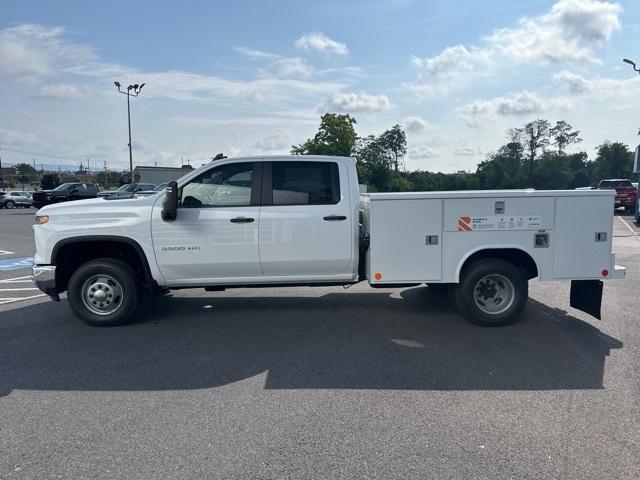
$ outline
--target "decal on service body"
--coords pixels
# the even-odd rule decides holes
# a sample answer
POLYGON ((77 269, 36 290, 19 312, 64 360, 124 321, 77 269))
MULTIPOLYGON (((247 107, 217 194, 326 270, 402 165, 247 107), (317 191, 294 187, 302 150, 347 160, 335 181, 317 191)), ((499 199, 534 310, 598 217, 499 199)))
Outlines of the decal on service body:
POLYGON ((458 230, 467 232, 471 231, 486 230, 490 231, 495 230, 521 230, 540 229, 543 219, 539 216, 511 216, 501 215, 499 216, 473 217, 465 216, 459 217, 458 224, 458 230))

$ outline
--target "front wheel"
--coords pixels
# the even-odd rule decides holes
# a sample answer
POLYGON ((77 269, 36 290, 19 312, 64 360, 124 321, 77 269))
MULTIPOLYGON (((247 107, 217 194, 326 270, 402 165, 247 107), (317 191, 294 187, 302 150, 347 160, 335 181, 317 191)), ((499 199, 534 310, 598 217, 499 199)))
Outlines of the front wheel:
POLYGON ((135 273, 129 265, 119 260, 108 258, 103 258, 88 262, 79 267, 71 276, 67 290, 67 296, 69 304, 74 313, 84 322, 92 326, 112 326, 121 325, 129 321, 139 305, 140 285, 135 273))
POLYGON ((456 303, 464 317, 473 323, 483 326, 502 326, 512 323, 520 316, 528 301, 528 281, 522 271, 509 262, 499 259, 484 259, 475 263, 463 272, 463 277, 455 292, 456 303))

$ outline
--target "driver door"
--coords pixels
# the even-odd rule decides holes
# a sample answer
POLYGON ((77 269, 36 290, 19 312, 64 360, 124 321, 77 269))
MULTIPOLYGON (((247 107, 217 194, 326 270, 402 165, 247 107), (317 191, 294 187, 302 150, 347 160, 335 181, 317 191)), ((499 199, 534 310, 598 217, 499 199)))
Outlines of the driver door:
POLYGON ((157 263, 168 285, 202 285, 220 283, 250 281, 262 277, 258 248, 259 204, 262 166, 261 162, 241 162, 218 165, 204 172, 181 187, 177 218, 173 221, 161 220, 162 199, 155 203, 152 221, 153 242, 157 263))

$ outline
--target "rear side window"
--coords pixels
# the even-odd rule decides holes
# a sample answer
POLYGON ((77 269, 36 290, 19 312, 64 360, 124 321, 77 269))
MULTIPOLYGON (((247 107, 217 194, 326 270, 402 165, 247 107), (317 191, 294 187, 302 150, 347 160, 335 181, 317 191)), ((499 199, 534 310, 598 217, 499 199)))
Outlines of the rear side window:
POLYGON ((603 189, 613 189, 618 188, 633 187, 633 186, 630 180, 604 180, 599 183, 598 188, 603 189))
POLYGON ((297 162, 272 162, 272 183, 273 205, 312 205, 335 204, 340 201, 340 192, 338 168, 337 164, 333 162, 297 162))

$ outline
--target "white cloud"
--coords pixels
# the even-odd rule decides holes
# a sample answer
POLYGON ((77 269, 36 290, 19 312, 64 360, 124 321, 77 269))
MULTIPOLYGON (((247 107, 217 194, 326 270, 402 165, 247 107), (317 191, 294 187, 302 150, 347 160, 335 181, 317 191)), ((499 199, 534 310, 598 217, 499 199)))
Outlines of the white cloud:
POLYGON ((65 31, 62 27, 50 28, 39 25, 25 24, 0 30, 0 75, 7 77, 22 77, 51 75, 57 70, 68 68, 79 63, 84 63, 92 60, 96 57, 93 49, 85 45, 77 45, 64 40, 65 31))
POLYGON ((453 154, 457 156, 475 156, 482 155, 482 150, 479 148, 475 148, 468 146, 461 146, 459 147, 458 147, 453 150, 453 154))
POLYGON ((513 60, 519 62, 546 62, 550 63, 584 61, 596 61, 593 49, 608 41, 613 33, 620 29, 619 15, 622 9, 619 4, 593 0, 560 0, 551 8, 550 12, 539 17, 521 19, 518 27, 497 29, 493 34, 486 38, 488 44, 513 60))
POLYGON ((367 113, 378 112, 390 109, 392 105, 387 96, 383 95, 370 95, 363 92, 352 93, 332 92, 327 98, 321 109, 326 112, 363 112, 367 113))
POLYGON ((348 54, 347 46, 343 43, 334 40, 328 37, 321 32, 308 34, 303 36, 294 42, 294 46, 307 52, 314 51, 329 54, 335 54, 344 56, 348 54))
POLYGON ((410 64, 417 68, 419 73, 417 81, 405 83, 404 88, 414 97, 420 99, 430 99, 450 93, 453 89, 468 83, 480 75, 496 74, 496 69, 525 63, 531 65, 568 63, 573 62, 599 62, 594 51, 605 44, 620 27, 621 6, 617 3, 595 0, 558 0, 545 15, 521 18, 516 27, 496 29, 493 33, 483 38, 479 46, 459 45, 448 47, 433 57, 420 58, 414 55, 410 59, 410 64))
POLYGON ((408 150, 408 156, 413 159, 419 159, 432 158, 437 156, 440 154, 435 150, 427 145, 422 144, 412 148, 408 150))
POLYGON ((302 59, 298 57, 288 57, 260 50, 241 47, 236 47, 235 50, 252 60, 266 62, 266 66, 262 67, 257 71, 260 77, 296 78, 305 79, 311 78, 316 71, 302 59))
POLYGON ((283 129, 276 129, 265 137, 255 142, 253 146, 261 153, 288 153, 293 142, 293 138, 290 131, 283 129))
POLYGON ((409 116, 402 120, 401 124, 402 123, 407 131, 415 133, 425 131, 430 129, 431 125, 426 121, 419 116, 409 116))
POLYGON ((615 78, 602 77, 595 75, 588 78, 567 70, 563 70, 553 76, 553 79, 566 85, 571 93, 577 95, 589 95, 596 96, 600 98, 632 96, 640 87, 640 78, 636 75, 621 79, 615 78))
POLYGON ((495 97, 487 100, 483 99, 476 100, 465 105, 457 109, 458 115, 470 126, 477 126, 480 119, 487 118, 494 118, 504 116, 520 116, 538 114, 550 109, 557 108, 564 108, 568 106, 568 101, 561 98, 543 98, 534 92, 524 91, 505 96, 495 97))
POLYGON ((90 89, 86 86, 71 84, 45 84, 39 89, 38 96, 46 98, 57 99, 66 99, 69 97, 84 97, 90 93, 90 89))

